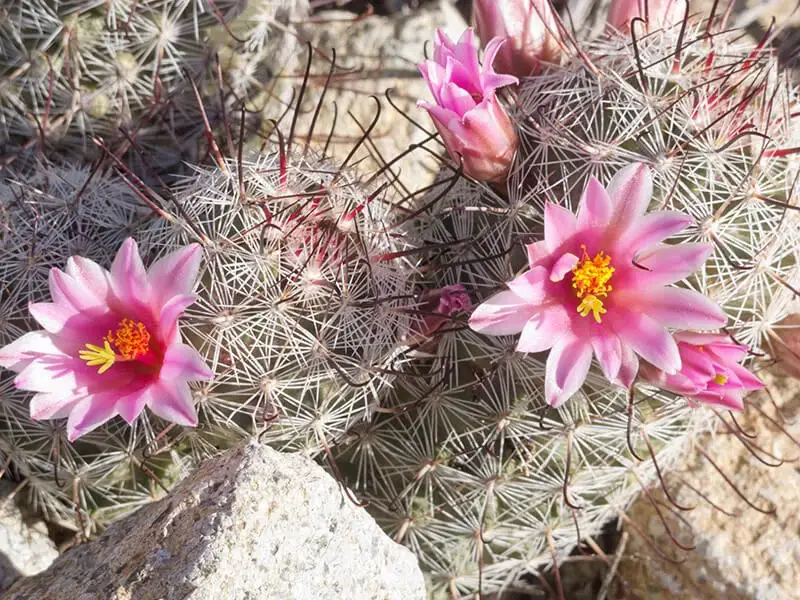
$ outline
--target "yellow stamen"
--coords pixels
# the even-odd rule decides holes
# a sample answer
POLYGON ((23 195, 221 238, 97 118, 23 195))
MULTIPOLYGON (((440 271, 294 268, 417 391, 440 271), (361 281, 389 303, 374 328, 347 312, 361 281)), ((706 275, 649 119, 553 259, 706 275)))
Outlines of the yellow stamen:
POLYGON ((97 373, 101 374, 108 370, 114 363, 116 359, 116 355, 110 345, 108 340, 104 340, 104 347, 100 347, 86 343, 87 350, 81 350, 78 355, 82 360, 86 361, 88 366, 94 366, 101 365, 97 373))
POLYGON ((127 318, 120 321, 118 329, 114 332, 109 331, 103 339, 103 347, 86 343, 86 350, 79 351, 79 357, 86 362, 88 366, 101 366, 97 374, 104 374, 115 362, 133 360, 142 355, 146 354, 150 349, 149 343, 151 336, 145 325, 139 321, 135 323, 127 318), (112 343, 117 348, 117 353, 112 347, 112 343))
POLYGON ((727 383, 728 379, 725 375, 721 374, 716 374, 714 378, 713 379, 714 382, 719 385, 723 385, 727 383))
POLYGON ((581 262, 573 270, 572 286, 576 291, 577 297, 582 300, 577 309, 580 314, 585 317, 592 313, 596 322, 601 323, 601 315, 607 312, 600 298, 606 297, 613 287, 608 284, 616 269, 610 266, 612 258, 601 251, 592 258, 587 254, 586 246, 582 244, 583 256, 581 262))

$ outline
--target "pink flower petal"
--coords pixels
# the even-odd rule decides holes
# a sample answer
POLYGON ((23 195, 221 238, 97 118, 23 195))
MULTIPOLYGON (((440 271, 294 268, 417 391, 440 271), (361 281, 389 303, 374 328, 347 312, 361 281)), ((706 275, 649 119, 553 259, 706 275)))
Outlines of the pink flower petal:
POLYGON ((213 377, 213 373, 199 353, 193 348, 185 344, 177 343, 169 347, 164 357, 162 368, 160 374, 160 379, 167 381, 183 381, 208 380, 213 377))
POLYGON ((164 339, 169 343, 175 342, 178 331, 177 325, 180 317, 184 313, 186 308, 196 300, 196 296, 192 295, 178 295, 171 298, 162 306, 160 314, 158 318, 159 328, 164 339))
POLYGON ((35 320, 48 332, 54 334, 58 334, 63 329, 65 324, 70 318, 75 316, 77 312, 74 308, 64 305, 59 305, 49 302, 29 303, 29 311, 35 320))
POLYGON ((760 379, 751 373, 745 368, 737 364, 731 365, 731 369, 735 374, 739 380, 741 386, 746 390, 757 390, 764 389, 765 385, 760 379))
POLYGON ((556 409, 581 388, 587 376, 591 362, 592 354, 592 348, 590 344, 571 335, 564 335, 556 343, 551 350, 546 363, 545 390, 546 402, 556 409))
POLYGON ((661 246, 637 257, 637 263, 650 271, 638 268, 635 274, 640 286, 660 286, 672 284, 685 278, 699 269, 703 265, 713 249, 712 245, 699 243, 687 243, 678 245, 661 246))
POLYGON ((622 347, 618 336, 612 332, 603 331, 592 337, 591 344, 599 364, 604 375, 608 380, 613 382, 617 379, 622 363, 622 347))
POLYGON ((570 323, 570 319, 563 307, 559 306, 552 306, 536 312, 530 317, 524 326, 516 350, 530 353, 541 352, 552 347, 562 335, 568 334, 570 323))
POLYGON ((655 366, 670 374, 674 374, 681 366, 681 361, 677 345, 673 338, 661 324, 644 314, 634 311, 610 310, 605 316, 619 337, 623 347, 627 345, 640 356, 655 366))
POLYGON ((546 284, 548 277, 548 271, 543 267, 536 267, 525 272, 507 283, 508 288, 517 296, 525 302, 531 304, 540 304, 545 298, 547 293, 546 284))
POLYGON ((50 355, 65 357, 64 353, 56 346, 52 337, 44 331, 33 331, 25 334, 13 342, 0 349, 0 366, 18 372, 33 360, 39 357, 50 355))
POLYGON ((726 390, 718 392, 702 392, 690 397, 691 400, 698 401, 714 405, 722 406, 729 409, 740 411, 744 410, 743 397, 743 390, 726 390))
POLYGON ((548 250, 552 252, 556 250, 567 240, 575 234, 577 225, 577 221, 575 215, 569 210, 551 202, 547 202, 544 211, 544 234, 548 250))
POLYGON ((646 314, 653 319, 666 327, 681 329, 713 329, 725 326, 728 318, 719 306, 707 297, 693 290, 677 288, 659 288, 654 290, 650 289, 640 291, 634 290, 626 290, 615 295, 614 302, 625 306, 629 309, 635 309, 646 314))
POLYGON ((682 213, 671 211, 660 211, 647 214, 639 220, 631 231, 631 235, 626 241, 626 246, 634 253, 646 251, 673 235, 683 230, 692 222, 692 218, 682 213))
POLYGON ((632 385, 639 371, 639 360, 636 354, 632 348, 626 344, 621 342, 621 363, 618 375, 614 382, 629 389, 632 385))
POLYGON ((74 389, 79 387, 76 377, 76 363, 79 359, 63 356, 49 356, 33 360, 23 368, 14 380, 15 386, 19 389, 37 392, 57 392, 62 389, 74 389))
POLYGON ((153 297, 156 308, 160 308, 174 296, 191 294, 197 279, 201 262, 203 257, 202 248, 199 244, 190 244, 158 260, 149 268, 148 277, 153 289, 153 297))
POLYGON ((109 277, 109 273, 92 260, 79 256, 73 256, 68 259, 65 271, 71 277, 80 285, 84 287, 87 291, 95 296, 99 303, 106 303, 110 289, 109 277))
POLYGON ((145 306, 149 305, 150 293, 150 286, 145 268, 140 257, 137 244, 133 238, 127 238, 117 253, 111 267, 110 280, 112 290, 123 304, 145 306))
POLYGON ((72 442, 116 416, 116 395, 112 393, 104 393, 91 396, 76 403, 69 416, 67 424, 68 439, 72 442))
POLYGON ((153 413, 165 420, 181 425, 193 427, 197 425, 198 419, 191 391, 187 384, 183 381, 167 384, 163 381, 159 381, 152 389, 148 406, 153 413))
POLYGON ((611 200, 606 190, 598 180, 594 177, 590 177, 583 192, 579 205, 577 221, 578 228, 584 229, 585 228, 604 227, 609 224, 612 213, 612 209, 611 200))
POLYGON ((81 311, 104 306, 105 302, 97 297, 92 291, 81 282, 77 281, 67 274, 56 268, 50 270, 49 279, 49 286, 52 299, 54 303, 60 306, 65 305, 72 308, 77 311, 81 311))
POLYGON ((545 241, 540 241, 525 245, 526 248, 529 266, 531 268, 539 265, 539 263, 544 261, 549 258, 550 252, 545 241))
POLYGON ((29 410, 31 419, 36 420, 43 420, 61 418, 67 417, 76 404, 86 398, 85 392, 81 392, 67 388, 63 388, 57 391, 46 393, 38 393, 33 396, 30 402, 29 410))
POLYGON ((627 166, 618 171, 606 188, 611 199, 614 223, 618 228, 623 229, 630 225, 645 213, 653 193, 653 183, 649 167, 641 163, 636 163, 627 166))
POLYGON ((118 398, 116 402, 116 411, 130 426, 139 416, 144 409, 145 405, 151 400, 151 391, 152 385, 143 385, 118 398))
POLYGON ((564 253, 556 262, 551 270, 549 279, 553 282, 557 282, 562 281, 567 274, 579 263, 579 257, 571 253, 564 253))
POLYGON ((510 335, 518 333, 522 330, 530 317, 537 311, 538 307, 530 305, 511 291, 504 291, 494 295, 479 305, 471 315, 469 321, 469 325, 474 331, 490 335, 510 335))

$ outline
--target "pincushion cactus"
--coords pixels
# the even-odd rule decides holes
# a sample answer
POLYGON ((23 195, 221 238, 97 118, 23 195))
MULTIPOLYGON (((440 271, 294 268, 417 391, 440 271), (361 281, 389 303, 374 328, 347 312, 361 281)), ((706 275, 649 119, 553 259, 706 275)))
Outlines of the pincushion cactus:
MULTIPOLYGON (((691 18, 684 28, 634 30, 634 38, 614 31, 580 46, 580 54, 538 76, 523 79, 511 104, 520 147, 505 186, 489 187, 459 179, 457 162, 444 165, 439 187, 418 219, 421 246, 430 248, 423 265, 431 290, 459 284, 469 291, 475 304, 487 300, 528 267, 525 245, 545 239, 545 203, 557 204, 573 214, 592 175, 605 185, 625 166, 640 162, 651 169, 654 185, 649 211, 670 210, 690 216, 670 231, 669 244, 702 244, 713 249, 704 267, 682 273, 681 287, 699 292, 722 308, 738 357, 762 344, 770 327, 784 317, 799 282, 800 227, 795 189, 797 135, 793 121, 796 94, 767 49, 748 42, 737 32, 713 32, 713 42, 705 37, 706 22, 691 18)), ((637 379, 630 392, 609 382, 597 365, 559 410, 547 407, 544 344, 521 353, 515 336, 489 337, 468 329, 466 316, 455 315, 441 328, 435 349, 414 361, 387 405, 372 423, 353 428, 338 455, 353 487, 393 537, 415 551, 429 576, 434 597, 457 598, 504 588, 530 573, 563 559, 585 535, 595 535, 607 520, 618 517, 635 496, 693 447, 699 433, 711 429, 714 412, 637 379)), ((697 326, 718 327, 710 318, 697 326)), ((651 271, 644 256, 638 268, 651 271)))

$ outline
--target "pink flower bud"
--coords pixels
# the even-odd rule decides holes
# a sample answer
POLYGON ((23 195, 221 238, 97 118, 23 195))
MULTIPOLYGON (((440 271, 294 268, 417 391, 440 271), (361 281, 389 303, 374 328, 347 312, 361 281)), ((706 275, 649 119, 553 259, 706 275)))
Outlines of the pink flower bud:
POLYGON ((518 83, 516 76, 496 74, 491 64, 504 41, 497 39, 487 45, 483 67, 479 64, 473 29, 467 29, 456 45, 441 31, 437 29, 433 60, 428 60, 418 66, 434 97, 435 105, 421 100, 417 105, 428 110, 451 157, 460 164, 462 160, 465 174, 479 181, 498 182, 505 180, 518 145, 518 138, 511 120, 495 95, 496 88, 518 83))
POLYGON ((687 0, 612 0, 607 19, 607 23, 616 30, 626 33, 631 31, 631 21, 636 18, 640 18, 646 21, 649 30, 675 26, 683 20, 686 14, 687 0))
POLYGON ((430 336, 446 326, 452 316, 471 312, 472 306, 471 299, 463 286, 459 284, 454 284, 430 291, 424 297, 425 301, 421 308, 423 315, 422 333, 426 336, 430 336))
POLYGON ((498 51, 495 64, 499 72, 511 74, 521 77, 537 74, 542 70, 542 62, 549 63, 558 62, 562 51, 559 41, 559 32, 556 17, 549 0, 474 0, 473 9, 477 31, 482 43, 486 46, 495 36, 505 40, 503 47, 498 51))
POLYGON ((773 340, 771 344, 773 357, 777 360, 779 367, 790 376, 800 378, 800 313, 795 313, 788 316, 774 326, 772 330, 777 339, 773 340))
POLYGON ((646 363, 642 364, 639 372, 642 379, 666 390, 682 395, 692 402, 701 402, 718 405, 737 410, 743 410, 743 397, 748 391, 762 389, 765 385, 739 363, 747 352, 747 348, 733 341, 728 335, 690 332, 679 332, 674 334, 681 360, 681 369, 671 375, 646 363))

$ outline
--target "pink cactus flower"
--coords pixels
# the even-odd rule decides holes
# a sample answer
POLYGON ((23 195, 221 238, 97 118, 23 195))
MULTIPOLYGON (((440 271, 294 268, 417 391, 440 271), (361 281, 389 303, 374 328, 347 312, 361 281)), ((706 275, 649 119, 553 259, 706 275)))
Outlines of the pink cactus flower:
POLYGON ((473 7, 477 32, 485 46, 496 36, 506 41, 497 54, 494 63, 499 72, 511 74, 520 77, 535 75, 541 71, 543 62, 554 63, 558 61, 562 52, 556 16, 548 0, 474 0, 473 7))
POLYGON ((73 441, 117 415, 131 424, 147 405, 160 418, 182 425, 195 426, 197 418, 188 381, 209 379, 213 374, 196 351, 181 342, 177 319, 196 298, 191 293, 197 277, 202 254, 201 247, 195 243, 162 258, 145 270, 135 241, 129 237, 118 251, 109 272, 90 260, 79 256, 69 258, 65 270, 51 269, 49 282, 52 302, 29 304, 29 310, 43 330, 28 333, 0 350, 0 365, 18 373, 14 382, 18 388, 35 392, 30 405, 31 417, 36 420, 68 417, 67 436, 73 441))
POLYGON ((672 27, 683 21, 686 13, 687 0, 612 0, 607 17, 607 23, 616 30, 626 33, 630 33, 632 19, 640 18, 646 21, 648 29, 658 29, 672 27))
POLYGON ((417 104, 429 112, 451 157, 460 164, 462 160, 465 174, 479 181, 498 182, 505 180, 518 145, 518 138, 511 120, 495 95, 496 88, 518 83, 516 76, 496 74, 492 64, 504 41, 497 39, 487 45, 482 67, 478 60, 478 52, 472 29, 467 29, 455 45, 441 30, 437 30, 433 60, 428 60, 418 66, 434 97, 435 104, 421 101, 417 104))
POLYGON ((682 367, 678 348, 667 328, 705 329, 720 328, 727 320, 719 307, 698 292, 667 286, 688 276, 703 264, 713 248, 706 244, 661 245, 667 237, 684 229, 692 219, 678 212, 664 211, 645 214, 653 190, 649 167, 634 163, 618 172, 606 189, 594 178, 590 178, 581 198, 577 215, 555 204, 547 202, 544 213, 544 240, 527 246, 530 269, 506 284, 509 289, 494 295, 477 307, 469 321, 472 330, 492 335, 522 334, 516 347, 519 352, 540 352, 551 349, 546 363, 545 394, 548 403, 557 408, 583 385, 594 353, 606 378, 629 388, 638 370, 638 355, 671 375, 682 367))
POLYGON ((640 375, 644 380, 661 388, 684 396, 693 405, 700 402, 723 406, 730 409, 743 410, 743 397, 747 392, 764 388, 764 384, 747 370, 739 364, 747 352, 747 348, 736 343, 728 335, 712 333, 683 332, 674 333, 682 363, 681 370, 671 375, 646 363, 641 364, 640 375))

